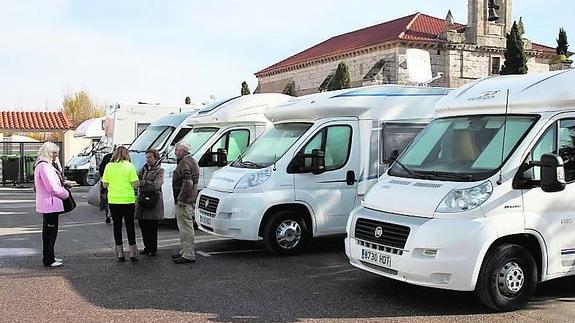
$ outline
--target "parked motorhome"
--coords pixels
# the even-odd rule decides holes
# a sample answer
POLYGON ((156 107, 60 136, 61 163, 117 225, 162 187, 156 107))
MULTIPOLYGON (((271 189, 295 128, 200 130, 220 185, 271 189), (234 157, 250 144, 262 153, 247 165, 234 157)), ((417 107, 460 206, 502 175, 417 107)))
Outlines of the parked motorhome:
POLYGON ((196 208, 196 220, 201 230, 216 235, 242 240, 263 240, 266 246, 277 255, 293 254, 307 247, 313 237, 343 234, 350 211, 359 203, 363 196, 392 161, 421 129, 431 120, 435 103, 447 93, 447 88, 405 87, 389 85, 381 85, 323 93, 312 95, 268 109, 264 114, 274 124, 231 165, 215 173, 207 188, 200 193, 196 208))
POLYGON ((183 106, 138 103, 140 104, 117 104, 108 108, 106 119, 104 123, 105 139, 109 145, 117 146, 121 145, 128 146, 153 122, 166 115, 198 110, 195 105, 181 105, 183 106))
POLYGON ((66 178, 74 181, 81 185, 93 185, 98 181, 99 176, 96 170, 96 166, 102 154, 107 153, 111 147, 107 146, 101 139, 104 135, 104 124, 105 117, 100 117, 87 120, 80 124, 74 132, 74 138, 83 138, 90 139, 91 143, 87 146, 79 153, 66 162, 64 169, 64 173, 66 178))
POLYGON ((570 70, 520 76, 505 76, 482 79, 451 93, 437 104, 437 117, 417 137, 366 196, 362 204, 351 213, 347 226, 346 253, 353 266, 383 276, 422 286, 463 291, 475 291, 483 303, 493 309, 502 311, 513 310, 526 305, 539 282, 575 274, 575 94, 571 86, 575 80, 575 70, 570 70))
MULTIPOLYGON (((181 141, 188 143, 192 149, 191 154, 200 166, 200 175, 198 188, 201 190, 211 178, 213 173, 220 168, 235 160, 245 148, 264 132, 270 123, 263 115, 263 111, 269 107, 291 100, 293 97, 287 95, 270 93, 264 94, 245 95, 224 100, 201 107, 199 111, 187 119, 188 126, 192 128, 181 141)), ((176 217, 172 189, 172 174, 178 164, 173 149, 164 160, 162 166, 165 170, 165 180, 162 188, 164 201, 164 216, 169 219, 176 217)))
POLYGON ((144 165, 146 160, 145 155, 146 150, 151 149, 155 149, 159 151, 162 157, 172 150, 175 144, 183 138, 191 130, 191 126, 187 122, 188 118, 194 115, 197 111, 186 112, 171 114, 161 118, 151 123, 133 142, 129 148, 131 161, 139 171, 144 165))

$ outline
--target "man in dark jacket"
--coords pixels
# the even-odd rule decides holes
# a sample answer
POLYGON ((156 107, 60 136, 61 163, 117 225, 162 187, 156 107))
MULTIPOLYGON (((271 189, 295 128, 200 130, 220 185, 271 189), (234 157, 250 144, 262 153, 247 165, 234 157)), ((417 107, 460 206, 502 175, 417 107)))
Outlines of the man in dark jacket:
POLYGON ((195 236, 194 232, 193 221, 194 207, 198 192, 197 188, 199 176, 199 167, 196 161, 190 155, 190 146, 185 143, 178 143, 175 147, 175 152, 178 162, 177 166, 173 174, 172 182, 172 186, 176 208, 176 219, 180 235, 181 247, 180 252, 172 256, 174 262, 179 264, 195 262, 194 240, 195 236))
MULTIPOLYGON (((109 211, 107 195, 107 189, 103 187, 103 186, 100 180, 100 211, 105 211, 106 220, 105 221, 107 224, 111 223, 111 218, 109 215, 109 211)), ((98 172, 100 177, 102 177, 103 176, 106 165, 110 162, 112 156, 112 152, 105 154, 102 158, 98 167, 98 172)))

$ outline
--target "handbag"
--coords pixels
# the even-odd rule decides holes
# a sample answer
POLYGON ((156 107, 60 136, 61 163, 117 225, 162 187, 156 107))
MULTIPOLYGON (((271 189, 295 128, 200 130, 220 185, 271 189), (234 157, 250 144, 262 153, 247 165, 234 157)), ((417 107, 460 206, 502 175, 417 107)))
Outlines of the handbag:
MULTIPOLYGON (((139 205, 146 209, 153 209, 157 204, 160 197, 159 195, 159 191, 144 191, 140 190, 138 197, 138 201, 139 205)), ((156 173, 156 175, 152 181, 156 179, 157 175, 156 173)))
POLYGON ((150 209, 154 208, 156 206, 159 199, 159 192, 157 191, 140 191, 139 197, 138 200, 139 203, 143 208, 150 209))
POLYGON ((63 199, 63 201, 64 211, 61 213, 66 213, 70 212, 75 209, 77 205, 70 190, 65 185, 64 188, 68 191, 69 195, 66 199, 63 199))

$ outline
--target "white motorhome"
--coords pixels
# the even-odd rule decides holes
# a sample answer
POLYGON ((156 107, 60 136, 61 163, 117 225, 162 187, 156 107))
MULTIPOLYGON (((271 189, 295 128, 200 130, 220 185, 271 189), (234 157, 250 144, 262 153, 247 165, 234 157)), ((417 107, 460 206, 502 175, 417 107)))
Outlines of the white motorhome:
POLYGON ((140 103, 136 104, 117 104, 108 108, 107 115, 104 125, 105 135, 104 140, 106 140, 107 144, 112 146, 129 145, 153 122, 164 116, 171 114, 197 110, 196 105, 165 105, 155 104, 140 103))
POLYGON ((90 139, 91 143, 87 146, 79 153, 66 162, 64 169, 64 173, 66 178, 74 181, 81 185, 94 185, 97 181, 99 177, 96 171, 96 166, 102 154, 108 152, 110 147, 106 146, 101 139, 104 135, 104 124, 105 117, 100 117, 87 120, 81 123, 74 132, 74 138, 83 138, 90 139))
POLYGON ((167 153, 173 149, 174 145, 187 135, 191 128, 187 121, 189 117, 195 115, 197 111, 182 112, 184 113, 171 114, 161 118, 151 123, 132 143, 129 148, 131 161, 138 171, 145 165, 145 152, 149 149, 157 149, 163 158, 167 153))
MULTIPOLYGON (((224 100, 201 107, 197 113, 187 118, 187 125, 192 128, 181 140, 192 147, 191 155, 198 163, 200 167, 199 190, 203 189, 215 171, 233 161, 239 156, 241 152, 266 130, 269 124, 262 112, 269 107, 294 99, 289 95, 268 93, 262 94, 245 95, 224 100)), ((175 212, 172 186, 172 175, 177 165, 174 151, 172 150, 162 164, 165 171, 165 180, 162 188, 164 203, 164 216, 168 219, 175 219, 175 212)))
POLYGON ((538 282, 575 274, 575 146, 575 92, 571 86, 575 81, 575 70, 571 70, 519 76, 506 76, 482 79, 452 92, 437 104, 437 117, 416 138, 366 196, 362 204, 351 213, 347 226, 346 253, 352 265, 372 273, 418 285, 462 291, 475 291, 484 305, 500 311, 513 310, 526 305, 538 282))
POLYGON ((242 240, 263 240, 268 249, 277 254, 292 254, 306 248, 312 237, 345 233, 345 226, 350 212, 387 166, 431 119, 435 103, 447 93, 448 89, 381 85, 309 95, 288 103, 268 109, 264 114, 274 124, 231 165, 215 173, 208 187, 201 192, 197 201, 196 218, 200 229, 211 234, 242 240))

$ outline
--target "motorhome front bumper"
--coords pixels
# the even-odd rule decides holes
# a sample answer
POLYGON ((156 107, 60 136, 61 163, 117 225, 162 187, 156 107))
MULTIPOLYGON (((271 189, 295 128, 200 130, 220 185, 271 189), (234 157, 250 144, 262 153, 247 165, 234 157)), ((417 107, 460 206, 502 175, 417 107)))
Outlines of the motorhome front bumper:
POLYGON ((242 240, 260 240, 258 235, 260 220, 265 211, 270 203, 267 200, 265 193, 251 193, 249 194, 221 192, 206 188, 199 195, 195 210, 195 215, 198 226, 202 231, 219 236, 242 240))
POLYGON ((345 243, 346 254, 353 266, 383 276, 422 286, 464 291, 474 290, 477 276, 481 263, 480 258, 485 253, 483 241, 490 241, 496 233, 486 225, 486 219, 433 219, 403 216, 361 208, 352 213, 345 243))

